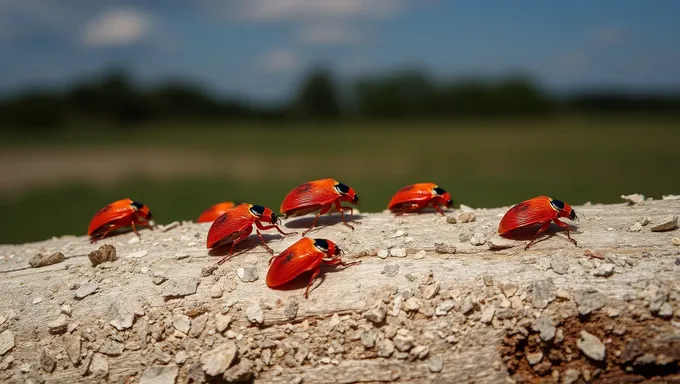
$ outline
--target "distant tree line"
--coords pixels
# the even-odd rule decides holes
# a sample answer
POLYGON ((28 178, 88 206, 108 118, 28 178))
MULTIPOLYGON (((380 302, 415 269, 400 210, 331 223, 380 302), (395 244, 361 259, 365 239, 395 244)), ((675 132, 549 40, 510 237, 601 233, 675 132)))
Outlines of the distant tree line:
POLYGON ((54 90, 32 89, 0 99, 0 127, 53 129, 77 121, 103 121, 130 127, 155 121, 200 120, 238 121, 245 120, 281 121, 286 120, 385 119, 401 119, 536 116, 563 113, 650 113, 657 114, 680 113, 680 93, 643 95, 620 92, 587 92, 556 98, 540 88, 529 77, 517 76, 495 80, 475 79, 436 81, 419 71, 403 71, 381 76, 361 78, 352 83, 339 83, 330 72, 324 69, 314 69, 301 83, 297 92, 288 105, 276 107, 266 107, 242 100, 216 97, 197 85, 183 82, 168 82, 152 88, 139 87, 124 71, 116 70, 108 71, 101 76, 74 83, 64 89, 54 90))

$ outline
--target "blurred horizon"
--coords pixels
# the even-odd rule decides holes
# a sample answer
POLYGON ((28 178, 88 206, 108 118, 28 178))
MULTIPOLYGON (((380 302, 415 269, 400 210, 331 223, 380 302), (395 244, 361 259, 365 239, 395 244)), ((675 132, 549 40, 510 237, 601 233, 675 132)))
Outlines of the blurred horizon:
POLYGON ((680 192, 677 144, 680 139, 680 24, 680 2, 665 0, 647 3, 632 0, 564 3, 529 0, 520 4, 501 1, 385 0, 117 1, 0 0, 0 201, 0 243, 32 241, 67 234, 83 235, 94 212, 112 201, 129 196, 150 206, 159 223, 196 219, 202 210, 220 201, 247 201, 278 209, 282 197, 294 187, 308 180, 333 177, 355 188, 362 198, 362 212, 382 211, 394 192, 408 183, 433 181, 452 193, 454 201, 475 207, 508 206, 543 193, 573 204, 620 202, 620 194, 639 193, 657 198, 680 192))

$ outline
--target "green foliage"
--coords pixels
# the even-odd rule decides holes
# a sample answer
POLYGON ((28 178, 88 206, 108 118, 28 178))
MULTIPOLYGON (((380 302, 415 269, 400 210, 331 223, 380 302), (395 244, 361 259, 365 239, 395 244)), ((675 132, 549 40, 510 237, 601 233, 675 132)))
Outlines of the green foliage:
POLYGON ((0 99, 0 127, 18 128, 27 132, 36 128, 41 134, 81 121, 92 122, 90 129, 106 124, 129 129, 160 122, 177 121, 269 121, 274 123, 324 120, 326 122, 351 118, 367 120, 429 119, 434 118, 454 121, 472 117, 539 117, 566 111, 570 113, 610 113, 625 114, 645 112, 676 114, 680 113, 680 94, 639 95, 614 91, 602 92, 590 91, 559 99, 549 94, 528 76, 514 75, 496 79, 433 79, 424 70, 412 69, 382 75, 366 76, 355 81, 351 79, 336 79, 328 69, 320 67, 311 70, 301 83, 297 92, 288 104, 273 108, 259 105, 235 98, 221 98, 211 94, 205 89, 189 81, 172 80, 150 88, 141 87, 123 70, 114 68, 94 77, 79 81, 61 90, 34 89, 0 99))

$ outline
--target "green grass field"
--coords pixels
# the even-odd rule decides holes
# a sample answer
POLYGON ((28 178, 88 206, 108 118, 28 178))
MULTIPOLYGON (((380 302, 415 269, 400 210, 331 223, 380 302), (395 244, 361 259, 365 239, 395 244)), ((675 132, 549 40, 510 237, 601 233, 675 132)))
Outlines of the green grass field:
MULTIPOLYGON (((69 150, 87 148, 96 156, 99 151, 129 148, 142 152, 147 148, 164 148, 177 156, 166 164, 169 169, 186 161, 185 153, 201 153, 211 160, 205 165, 216 173, 159 180, 138 175, 131 168, 129 177, 113 185, 93 184, 86 179, 14 192, 0 189, 0 243, 19 243, 68 234, 83 235, 92 216, 99 208, 116 199, 130 197, 150 205, 158 223, 195 219, 202 210, 215 202, 232 199, 261 204, 277 210, 285 194, 298 184, 315 178, 334 177, 354 187, 362 198, 361 211, 382 211, 395 191, 406 184, 421 181, 433 181, 450 191, 457 203, 487 207, 509 205, 543 193, 577 205, 587 201, 608 203, 620 201, 619 195, 635 192, 658 198, 663 194, 680 193, 678 146, 680 139, 680 120, 643 119, 571 119, 545 121, 507 122, 500 121, 445 123, 441 122, 361 124, 355 123, 295 126, 273 126, 163 125, 135 131, 69 130, 53 135, 4 137, 0 150, 12 149, 20 154, 46 149, 69 150)), ((16 159, 3 159, 20 163, 27 160, 18 154, 16 159)), ((104 159, 115 164, 116 157, 104 159)), ((11 164, 3 167, 12 171, 11 164)))

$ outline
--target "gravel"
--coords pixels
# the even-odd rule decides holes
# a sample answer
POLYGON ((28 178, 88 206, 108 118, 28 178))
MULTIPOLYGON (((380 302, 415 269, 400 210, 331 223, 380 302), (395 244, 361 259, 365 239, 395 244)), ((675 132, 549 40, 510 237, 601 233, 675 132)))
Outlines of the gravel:
POLYGON ((653 232, 657 232, 670 231, 678 228, 678 215, 673 215, 675 216, 671 216, 663 218, 660 223, 651 227, 650 230, 653 232))
POLYGON ((140 378, 139 384, 174 384, 179 372, 178 366, 174 365, 152 365, 145 370, 140 378))
POLYGON ((169 299, 187 296, 195 294, 197 289, 198 283, 199 281, 197 277, 193 277, 176 281, 178 280, 170 280, 167 285, 164 291, 163 295, 166 300, 169 299))
POLYGON ((471 245, 476 246, 480 246, 485 244, 487 240, 485 235, 484 234, 480 232, 476 232, 470 239, 469 241, 471 245))
POLYGON ((135 300, 126 299, 119 297, 110 305, 108 312, 109 318, 111 319, 109 324, 113 326, 120 331, 131 328, 134 322, 136 316, 143 316, 145 312, 141 305, 135 300))
POLYGON ((495 313, 496 309, 494 305, 489 305, 482 311, 481 315, 480 320, 483 324, 487 324, 491 322, 495 313))
POLYGON ((186 335, 187 334, 189 333, 191 322, 190 318, 188 316, 181 314, 182 315, 177 315, 174 317, 172 325, 178 331, 186 335))
POLYGON ((476 219, 477 215, 473 212, 462 212, 464 213, 460 213, 457 217, 457 221, 460 223, 470 223, 476 221, 476 219))
POLYGON ((224 373, 233 363, 237 355, 237 347, 235 343, 231 341, 228 341, 211 350, 202 354, 200 358, 200 361, 202 365, 202 369, 208 376, 216 376, 224 373))
POLYGON ((606 304, 606 299, 605 295, 596 290, 582 290, 574 293, 574 299, 577 305, 579 315, 584 316, 588 315, 592 312, 601 308, 606 304))
POLYGON ((367 320, 376 325, 380 325, 385 321, 386 315, 386 309, 381 306, 379 307, 373 308, 363 313, 363 317, 367 320))
POLYGON ((88 257, 93 267, 105 262, 111 262, 117 260, 116 248, 110 244, 104 244, 96 250, 89 253, 88 257))
POLYGON ((91 294, 95 293, 98 289, 98 283, 93 281, 89 281, 78 288, 75 293, 75 298, 79 300, 84 298, 91 294))
POLYGON ((432 356, 428 361, 428 367, 431 372, 436 373, 440 372, 443 368, 443 360, 441 356, 432 356))
POLYGON ((403 352, 408 352, 414 345, 414 338, 410 335, 403 335, 397 334, 393 339, 394 346, 400 351, 403 352))
POLYGON ((455 303, 453 300, 446 300, 439 303, 438 303, 435 309, 435 314, 439 316, 444 316, 454 307, 455 303))
POLYGON ((390 256, 399 258, 406 257, 407 253, 405 248, 392 248, 390 251, 390 256))
POLYGON ((614 273, 615 265, 610 263, 603 263, 593 271, 593 275, 595 276, 604 277, 608 277, 613 275, 614 273))
POLYGON ((65 255, 61 252, 57 252, 51 255, 46 255, 39 253, 32 257, 29 261, 29 265, 34 268, 38 268, 40 267, 52 265, 61 262, 65 260, 65 255))
POLYGON ((246 309, 246 315, 248 319, 251 323, 261 325, 264 321, 264 313, 262 308, 259 303, 254 303, 246 309))
POLYGON ((539 351, 532 353, 528 353, 526 354, 526 358, 528 362, 531 366, 533 366, 539 363, 540 363, 543 358, 543 353, 540 351, 539 351))
POLYGON ((580 371, 576 369, 572 368, 568 368, 565 372, 562 379, 562 383, 565 384, 572 384, 578 381, 578 380, 580 376, 580 371))
POLYGON ((599 361, 604 361, 606 349, 605 346, 598 337, 584 330, 582 330, 580 334, 580 338, 577 342, 577 346, 585 355, 594 360, 599 361))
POLYGON ((393 277, 397 275, 399 270, 400 266, 396 264, 385 264, 381 273, 388 277, 393 277))
POLYGON ((537 332, 539 332, 539 335, 542 341, 548 342, 554 339, 556 333, 556 329, 553 323, 552 318, 548 317, 541 317, 535 321, 532 325, 532 329, 537 332))
POLYGON ((98 353, 95 353, 92 357, 89 365, 88 370, 93 376, 95 378, 102 379, 108 375, 109 366, 107 361, 105 357, 98 353))
POLYGON ((389 357, 394 353, 395 347, 394 343, 389 339, 384 339, 379 343, 378 347, 378 351, 377 353, 379 357, 389 357))
POLYGON ((48 373, 52 373, 57 365, 57 361, 47 348, 43 348, 40 354, 40 367, 44 371, 48 373))
POLYGON ((552 282, 548 280, 539 280, 535 281, 531 284, 532 296, 532 304, 534 308, 545 309, 551 301, 552 302, 556 298, 555 293, 555 288, 552 282))
POLYGON ((217 314, 215 317, 215 322, 216 330, 220 333, 224 332, 232 321, 232 316, 230 315, 225 315, 217 314))
POLYGON ((15 344, 15 339, 13 333, 9 330, 4 330, 0 335, 0 356, 1 356, 5 354, 13 348, 14 348, 15 344))
POLYGON ((237 269, 236 273, 239 278, 242 282, 253 282, 257 280, 258 280, 258 276, 257 269, 256 267, 241 267, 237 269))
POLYGON ((79 334, 67 334, 63 336, 64 348, 68 357, 74 365, 78 365, 80 361, 81 357, 81 338, 79 334))
POLYGON ((569 268, 569 266, 564 256, 560 255, 561 256, 553 256, 550 261, 550 266, 553 271, 558 274, 562 275, 567 273, 569 268))
POLYGON ((47 326, 50 332, 55 334, 64 332, 67 328, 68 322, 68 317, 64 314, 60 314, 56 319, 51 321, 47 323, 47 326))
POLYGON ((514 240, 506 239, 499 237, 492 237, 487 243, 490 250, 500 250, 507 249, 511 248, 515 246, 515 242, 514 240))

